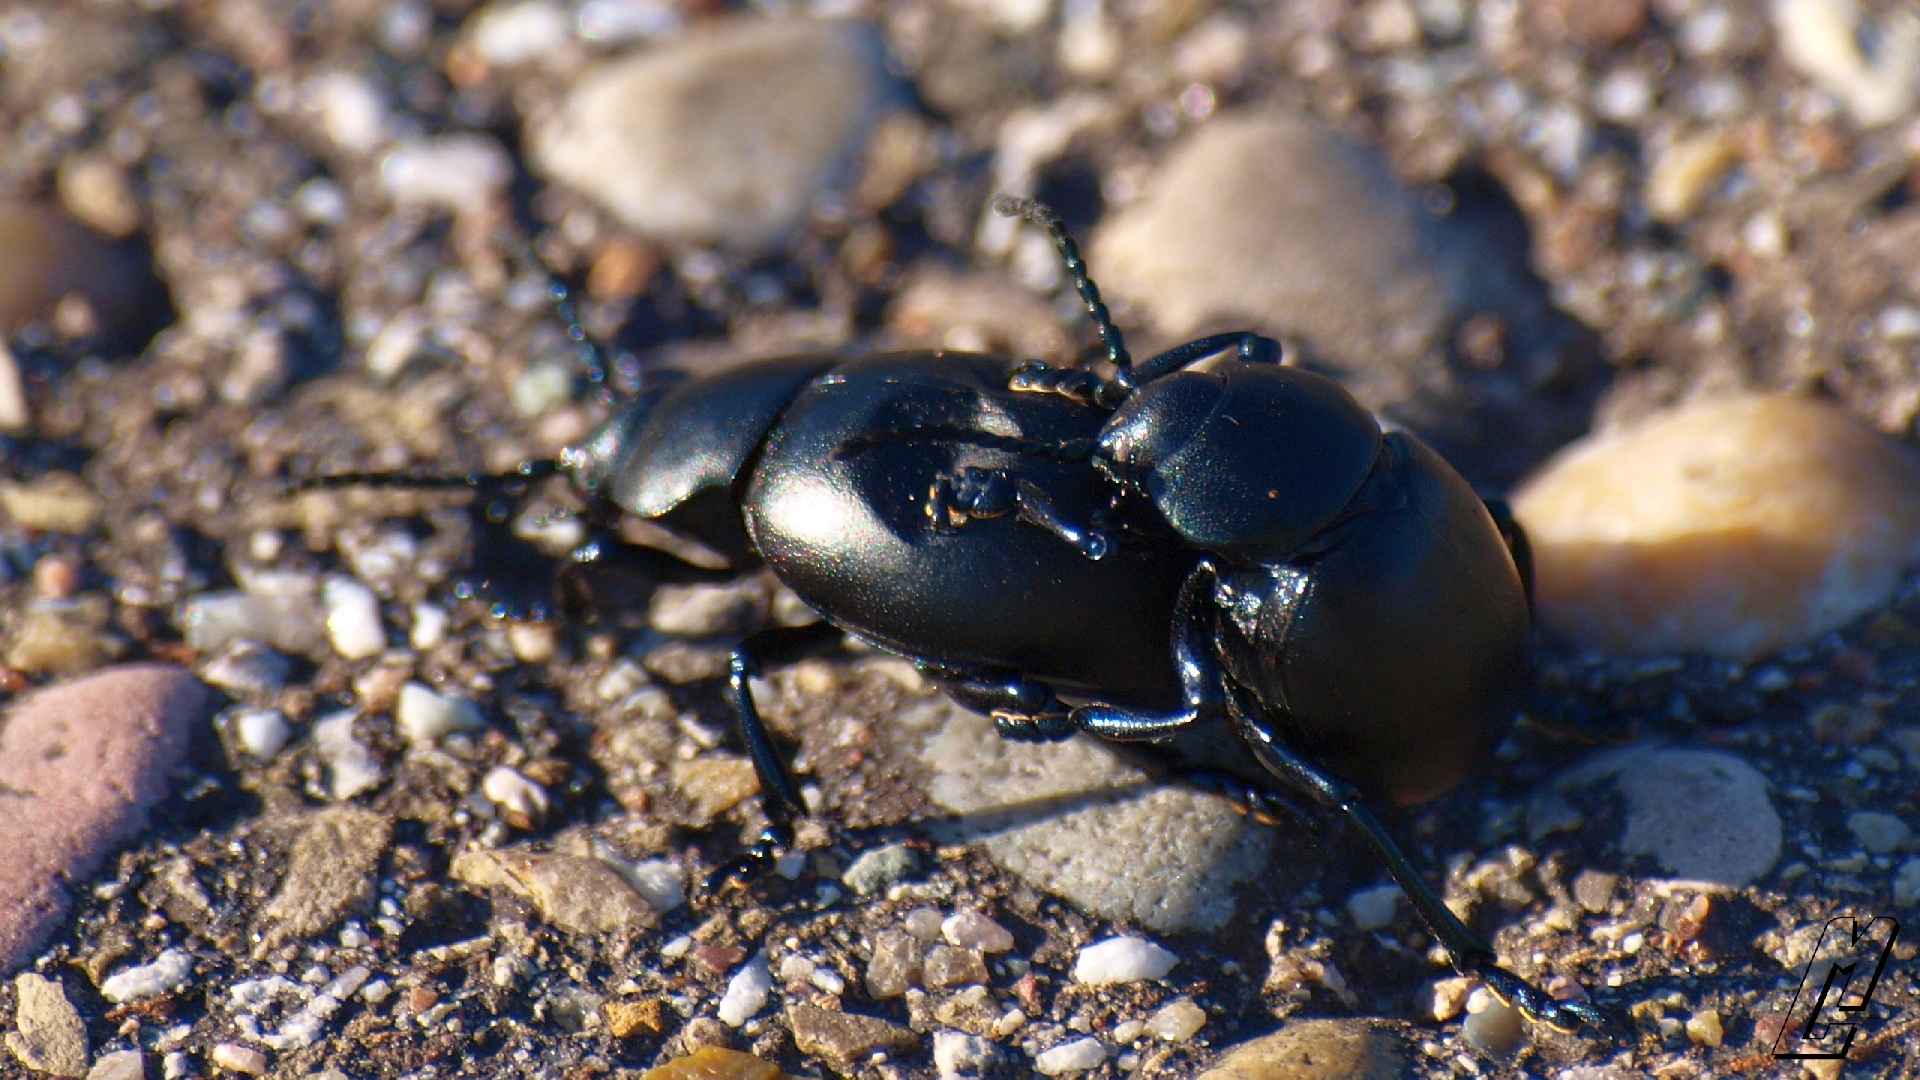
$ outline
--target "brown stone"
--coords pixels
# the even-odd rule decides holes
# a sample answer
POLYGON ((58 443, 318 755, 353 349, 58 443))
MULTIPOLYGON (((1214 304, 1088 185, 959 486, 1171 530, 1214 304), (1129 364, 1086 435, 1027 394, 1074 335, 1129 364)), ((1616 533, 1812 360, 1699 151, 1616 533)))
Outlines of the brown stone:
POLYGON ((1404 1040, 1385 1025, 1363 1020, 1307 1020, 1291 1022, 1274 1034, 1242 1043, 1227 1050, 1214 1068, 1200 1075, 1200 1080, 1399 1080, 1410 1073, 1404 1040))
POLYGON ((917 1049, 921 1040, 916 1032, 875 1017, 829 1010, 810 1005, 797 1003, 787 1006, 786 1016, 800 1052, 818 1057, 841 1069, 864 1059, 876 1050, 903 1052, 917 1049))
POLYGON ((392 822, 372 811, 348 803, 314 812, 291 846, 288 872, 279 889, 261 913, 265 928, 260 941, 263 954, 288 942, 310 938, 334 928, 350 912, 370 902, 381 857, 392 835, 392 822))
POLYGON ((693 803, 698 814, 708 819, 723 813, 759 792, 759 781, 750 760, 742 756, 727 754, 710 754, 672 765, 671 780, 693 803))
POLYGON ((641 1080, 774 1080, 782 1074, 780 1068, 774 1064, 745 1053, 714 1046, 706 1046, 689 1055, 649 1070, 641 1075, 641 1080))
POLYGON ((168 793, 170 773, 182 758, 194 726, 203 722, 211 696, 206 687, 181 668, 165 665, 133 665, 110 669, 30 696, 0 720, 0 971, 13 969, 37 950, 71 903, 67 883, 89 878, 109 853, 144 829, 147 811, 168 793))
POLYGON ((1743 396, 1690 405, 1626 431, 1589 437, 1566 449, 1526 482, 1514 497, 1514 509, 1533 541, 1539 611, 1549 628, 1581 646, 1628 654, 1702 651, 1742 661, 1801 644, 1885 604, 1920 551, 1920 457, 1838 406, 1799 395, 1743 396))
POLYGON ((542 918, 564 932, 590 936, 629 937, 658 923, 658 913, 616 870, 596 858, 514 849, 465 852, 455 858, 451 871, 456 880, 479 887, 504 888, 529 901, 542 918))
POLYGON ((657 997, 637 1000, 619 1000, 607 1002, 604 1009, 610 1032, 617 1038, 628 1038, 636 1034, 659 1035, 665 1033, 667 1021, 663 1004, 657 997))

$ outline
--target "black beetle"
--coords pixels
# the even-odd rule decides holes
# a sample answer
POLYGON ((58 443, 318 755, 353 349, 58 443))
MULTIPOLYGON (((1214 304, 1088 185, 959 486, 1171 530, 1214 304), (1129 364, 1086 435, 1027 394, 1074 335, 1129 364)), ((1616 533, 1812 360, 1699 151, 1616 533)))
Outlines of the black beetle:
MULTIPOLYGON (((1530 564, 1520 528, 1414 437, 1387 432, 1336 382, 1281 363, 1277 343, 1249 332, 1203 338, 1134 365, 1069 235, 1046 207, 1005 198, 995 205, 1049 230, 1101 337, 1112 373, 942 352, 793 357, 745 364, 626 409, 557 461, 523 464, 516 478, 561 471, 597 506, 647 519, 726 556, 732 568, 718 572, 600 534, 574 554, 579 563, 625 563, 672 581, 723 579, 761 562, 823 617, 813 626, 769 628, 733 650, 728 693, 762 786, 767 829, 715 882, 765 870, 804 806, 756 710, 749 683, 762 670, 854 635, 910 660, 962 704, 990 713, 1007 738, 1060 739, 1079 731, 1135 746, 1182 776, 1268 818, 1301 794, 1356 824, 1460 972, 1475 975, 1529 1016, 1567 1030, 1603 1019, 1591 1005, 1558 1001, 1505 970, 1425 883, 1362 800, 1362 792, 1409 804, 1450 789, 1482 760, 1528 678, 1530 564), (1232 352, 1205 372, 1194 364, 1232 352)), ((306 486, 420 482, 416 477, 328 476, 306 486)))

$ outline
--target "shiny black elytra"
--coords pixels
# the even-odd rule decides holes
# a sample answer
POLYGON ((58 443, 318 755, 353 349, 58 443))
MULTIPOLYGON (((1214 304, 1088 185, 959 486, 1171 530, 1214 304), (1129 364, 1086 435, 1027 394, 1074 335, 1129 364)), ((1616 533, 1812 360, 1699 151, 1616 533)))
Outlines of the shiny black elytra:
MULTIPOLYGON (((646 519, 726 556, 732 569, 713 571, 601 534, 577 551, 576 562, 630 565, 663 580, 720 580, 762 563, 823 617, 816 625, 763 630, 733 651, 728 694, 762 785, 767 828, 714 882, 761 873, 790 841, 804 804, 758 714, 749 684, 760 670, 856 636, 906 658, 962 704, 989 713, 1008 739, 1055 740, 1081 731, 1117 743, 1268 818, 1302 795, 1357 826, 1454 964, 1536 1019, 1566 1030, 1602 1021, 1590 1005, 1557 1001, 1508 971, 1436 896, 1362 801, 1363 793, 1406 805, 1451 789, 1482 760, 1526 680, 1530 625, 1526 539, 1502 509, 1485 505, 1447 463, 1413 437, 1388 433, 1336 382, 1280 363, 1277 344, 1250 332, 1203 338, 1134 365, 1070 237, 1046 207, 1006 198, 995 205, 1049 230, 1101 337, 1111 374, 975 355, 910 351, 850 360, 810 355, 748 363, 624 410, 557 462, 529 463, 516 476, 562 471, 595 504, 646 519), (1193 365, 1231 351, 1207 371, 1193 365)), ((416 479, 356 475, 323 478, 311 487, 416 479)))

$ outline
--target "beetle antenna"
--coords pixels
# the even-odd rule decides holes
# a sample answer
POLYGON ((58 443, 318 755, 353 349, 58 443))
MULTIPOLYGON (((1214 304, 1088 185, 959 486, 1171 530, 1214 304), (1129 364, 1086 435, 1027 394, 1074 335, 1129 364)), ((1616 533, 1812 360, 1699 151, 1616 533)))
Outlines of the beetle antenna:
POLYGON ((993 209, 1001 215, 1019 217, 1043 228, 1048 232, 1065 263, 1075 288, 1082 300, 1106 350, 1107 358, 1120 372, 1119 380, 1123 387, 1131 388, 1130 370, 1132 362, 1119 329, 1115 326, 1075 242, 1056 212, 1047 205, 1032 199, 1003 195, 994 200, 993 209))
POLYGON ((433 474, 409 472, 379 473, 346 473, 325 475, 287 482, 282 489, 285 495, 292 496, 314 491, 343 489, 348 487, 403 488, 418 490, 443 490, 464 488, 480 491, 543 479, 559 471, 560 462, 550 459, 533 459, 521 463, 511 471, 501 473, 433 474))
POLYGON ((574 346, 576 359, 582 367, 589 381, 596 386, 606 385, 607 369, 603 353, 579 319, 576 305, 568 286, 556 280, 549 286, 549 296, 553 303, 556 315, 563 321, 568 339, 574 346))

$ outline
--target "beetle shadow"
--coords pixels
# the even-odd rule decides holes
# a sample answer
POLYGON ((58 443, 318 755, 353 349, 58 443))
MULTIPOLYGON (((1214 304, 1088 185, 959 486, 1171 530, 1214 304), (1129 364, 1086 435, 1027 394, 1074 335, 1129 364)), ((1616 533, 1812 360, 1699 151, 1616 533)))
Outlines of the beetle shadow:
POLYGON ((1122 803, 1166 785, 1154 780, 1144 778, 1119 785, 1001 804, 985 809, 955 813, 926 819, 923 824, 941 843, 971 843, 996 837, 1030 826, 1064 818, 1083 811, 1122 803))

